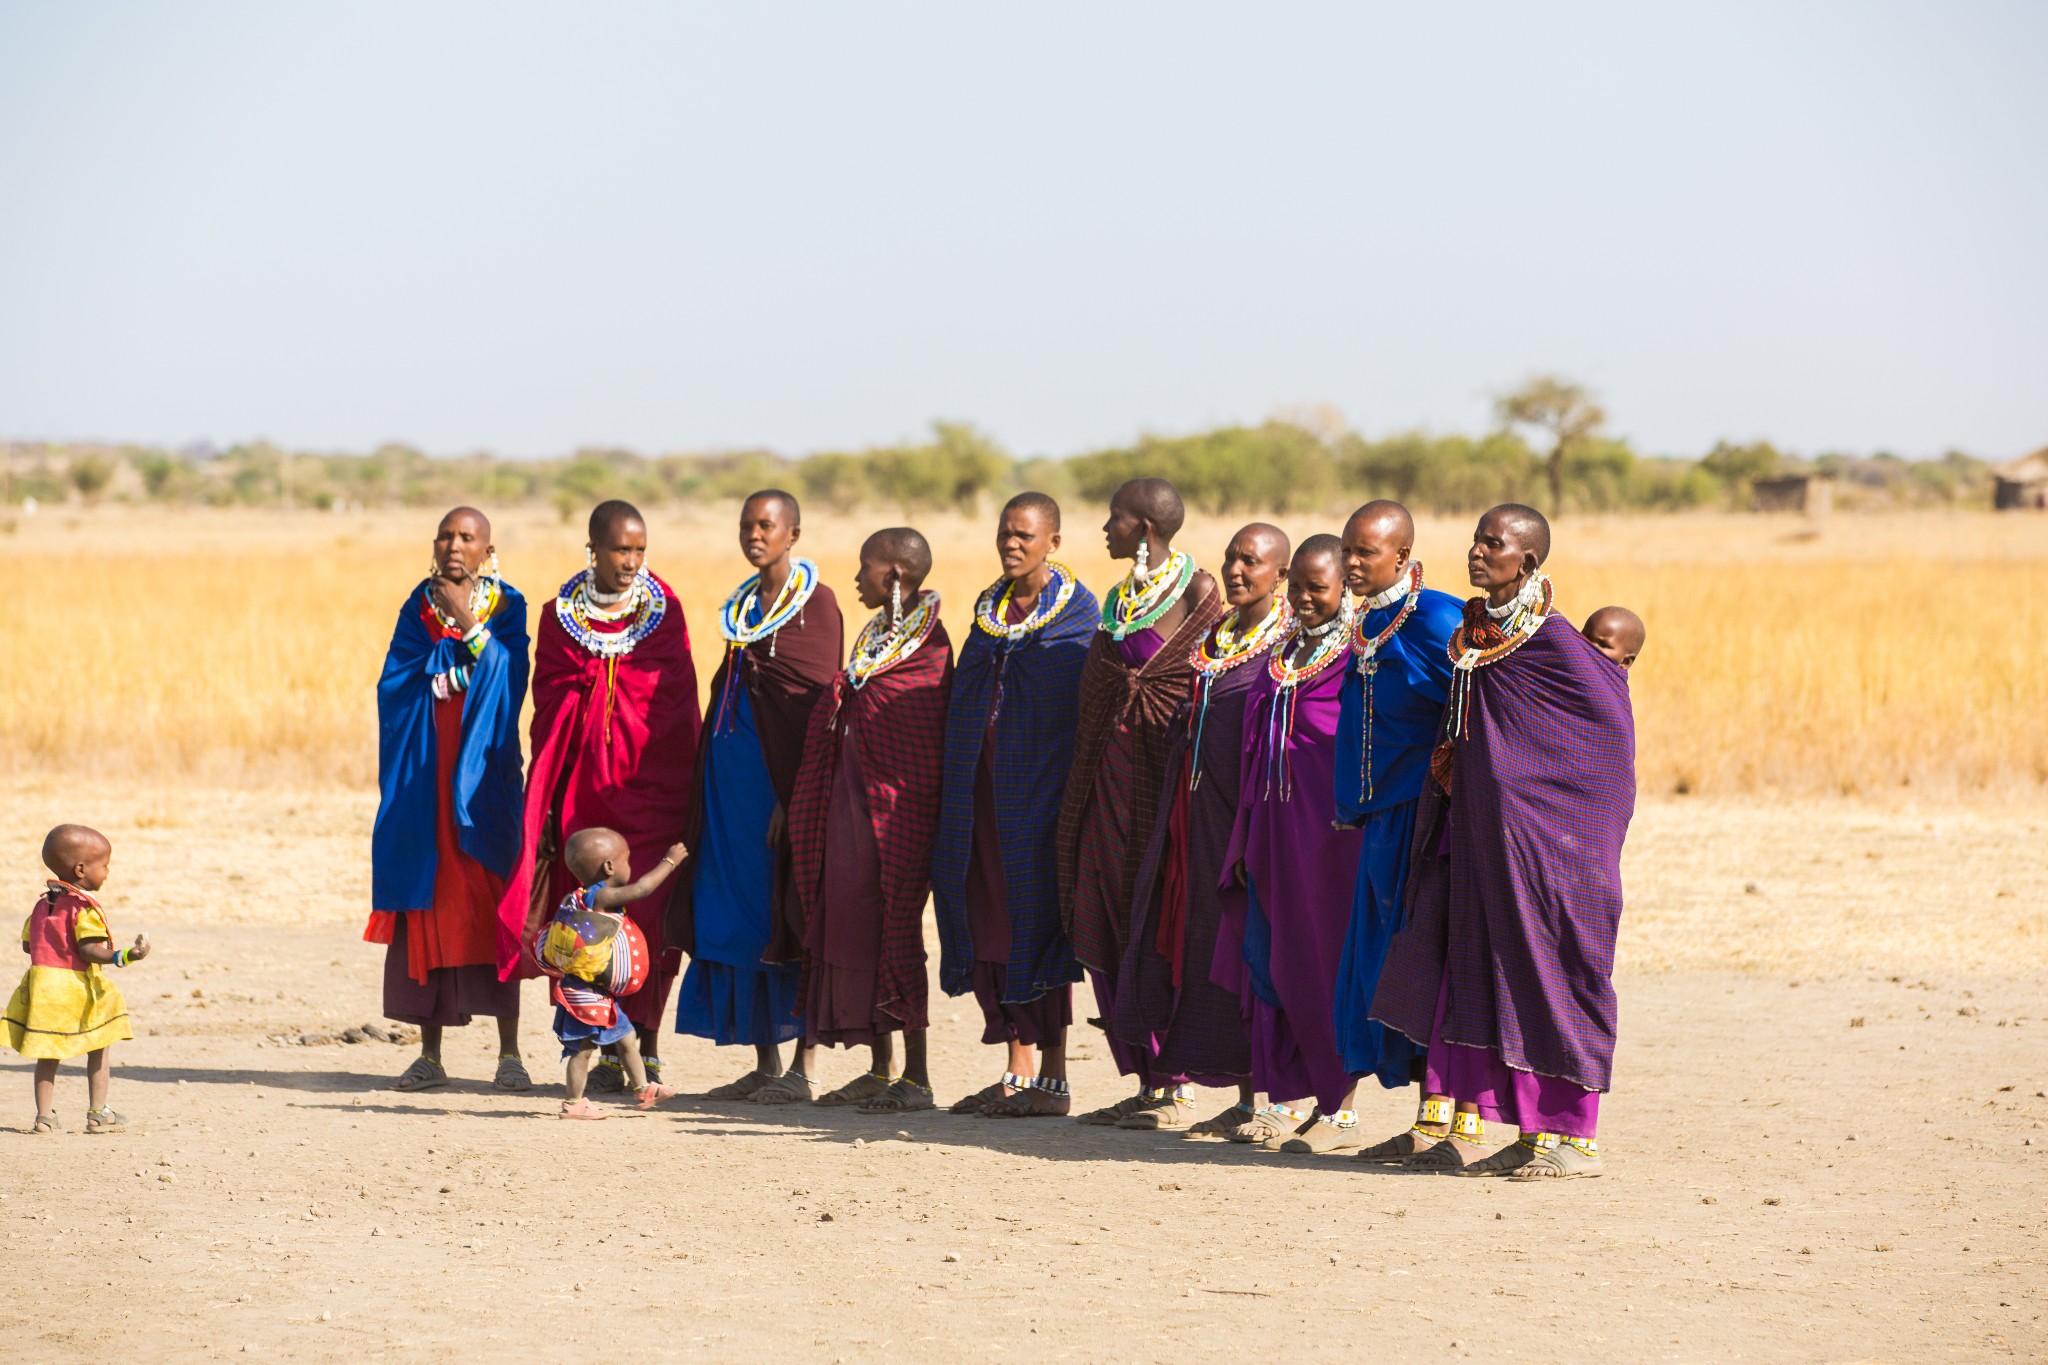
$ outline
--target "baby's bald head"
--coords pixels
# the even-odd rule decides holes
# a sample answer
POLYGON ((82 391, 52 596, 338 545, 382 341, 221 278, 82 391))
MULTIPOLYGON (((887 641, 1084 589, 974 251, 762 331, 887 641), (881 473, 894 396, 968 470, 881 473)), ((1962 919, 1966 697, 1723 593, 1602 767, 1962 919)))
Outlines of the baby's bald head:
POLYGON ((111 854, 111 843, 102 833, 88 826, 66 823, 49 830, 42 847, 43 862, 53 876, 88 890, 96 889, 103 879, 111 854))
POLYGON ((1588 617, 1582 629, 1583 636, 1608 657, 1625 668, 1632 665, 1646 642, 1646 628, 1640 617, 1629 609, 1618 606, 1606 606, 1597 610, 1588 617))

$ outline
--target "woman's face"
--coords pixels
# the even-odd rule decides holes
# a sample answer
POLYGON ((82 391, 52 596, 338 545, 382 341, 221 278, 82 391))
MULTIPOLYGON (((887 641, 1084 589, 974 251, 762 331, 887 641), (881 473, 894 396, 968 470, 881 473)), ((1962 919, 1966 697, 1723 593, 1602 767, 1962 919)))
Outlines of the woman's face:
POLYGON ((463 582, 475 576, 491 552, 489 526, 477 514, 467 509, 458 509, 449 513, 440 524, 434 541, 433 562, 439 575, 455 582, 463 582))
POLYGON ((871 553, 864 547, 860 559, 860 567, 855 580, 856 593, 862 606, 869 610, 878 610, 888 605, 891 599, 892 580, 900 573, 892 563, 871 553))
POLYGON ((599 592, 610 594, 625 591, 637 577, 644 563, 647 550, 647 534, 645 524, 637 517, 615 518, 590 544, 594 562, 592 575, 599 592))
POLYGON ((788 554, 801 533, 787 504, 777 497, 751 499, 742 509, 739 528, 739 544, 744 556, 757 571, 788 554))
POLYGON ((1235 608, 1269 597, 1273 592, 1284 567, 1273 543, 1247 530, 1234 537, 1226 551, 1220 574, 1227 601, 1235 608))
POLYGON ((1326 552, 1295 557, 1289 572, 1287 597, 1294 614, 1305 627, 1318 627, 1332 619, 1341 609, 1344 587, 1343 571, 1338 556, 1326 552))
POLYGON ((1144 539, 1147 529, 1145 521, 1133 511, 1119 498, 1112 498, 1108 517, 1103 527, 1107 552, 1113 560, 1134 559, 1140 542, 1144 539))

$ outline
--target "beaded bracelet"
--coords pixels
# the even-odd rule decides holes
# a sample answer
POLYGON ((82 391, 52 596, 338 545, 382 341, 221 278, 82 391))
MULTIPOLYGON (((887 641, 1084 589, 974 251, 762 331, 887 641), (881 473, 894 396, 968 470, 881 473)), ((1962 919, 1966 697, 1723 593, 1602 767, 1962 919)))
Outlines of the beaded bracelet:
POLYGON ((115 951, 112 965, 118 968, 124 968, 132 961, 131 949, 123 948, 115 951))
POLYGON ((492 638, 488 628, 480 623, 463 637, 463 641, 473 658, 480 658, 492 638))

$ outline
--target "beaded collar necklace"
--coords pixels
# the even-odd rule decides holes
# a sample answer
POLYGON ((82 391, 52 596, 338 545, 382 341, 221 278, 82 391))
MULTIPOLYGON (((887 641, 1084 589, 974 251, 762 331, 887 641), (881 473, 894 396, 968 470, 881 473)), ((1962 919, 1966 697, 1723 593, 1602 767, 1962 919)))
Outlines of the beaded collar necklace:
POLYGON ((615 599, 619 605, 608 607, 597 602, 592 571, 586 568, 564 583, 556 599, 556 619, 577 645, 602 659, 613 660, 628 655, 663 622, 668 604, 667 596, 658 581, 644 569, 640 570, 629 587, 615 599), (609 624, 623 620, 627 623, 618 631, 597 631, 592 623, 609 624))
POLYGON ((1363 742, 1361 751, 1360 788, 1364 800, 1369 803, 1373 799, 1375 783, 1371 760, 1374 711, 1373 687, 1378 665, 1377 654, 1398 632, 1415 611, 1423 585, 1423 567, 1420 561, 1411 562, 1405 583, 1400 580, 1383 592, 1365 600, 1365 609, 1356 614, 1352 643, 1356 669, 1364 679, 1363 742), (1369 637, 1365 634, 1367 616, 1371 610, 1384 609, 1405 594, 1405 600, 1388 625, 1377 634, 1369 637))
MULTIPOLYGON (((495 612, 500 600, 500 578, 488 575, 473 575, 468 603, 471 615, 479 623, 487 621, 495 612)), ((429 587, 422 587, 423 601, 440 625, 451 635, 460 636, 463 632, 453 619, 442 612, 429 587)))
POLYGON ((923 590, 910 610, 898 622, 890 623, 886 609, 880 610, 865 624, 855 642, 845 673, 849 684, 858 691, 873 678, 911 657, 930 636, 937 624, 940 598, 936 591, 923 590))
POLYGON ((1237 633, 1238 613, 1233 611, 1222 619, 1193 649, 1189 660, 1196 673, 1205 678, 1228 672, 1269 649, 1292 622, 1292 612, 1284 597, 1276 597, 1273 606, 1259 623, 1241 635, 1237 633))
POLYGON ((1135 567, 1127 577, 1110 590, 1103 603, 1099 629, 1110 631, 1114 639, 1120 641, 1133 632, 1146 628, 1159 619, 1180 600, 1196 571, 1194 559, 1184 551, 1174 550, 1167 563, 1140 580, 1135 567))
POLYGON ((1064 564, 1048 559, 1045 564, 1051 572, 1051 578, 1039 594, 1032 611, 1024 620, 1014 623, 1006 622, 1007 610, 1015 585, 1015 579, 1000 579, 986 589, 976 600, 975 621, 978 628, 989 635, 1013 643, 1044 626, 1063 612, 1073 597, 1078 581, 1072 570, 1064 564))
POLYGON ((1350 642, 1352 613, 1347 607, 1319 626, 1307 627, 1296 616, 1268 655, 1268 674, 1278 685, 1268 722, 1265 799, 1270 799, 1277 783, 1281 801, 1291 801, 1291 757, 1288 751, 1293 731, 1300 685, 1324 672, 1346 655, 1350 642), (1308 658, 1297 666, 1288 661, 1293 648, 1303 637, 1315 641, 1308 658))
POLYGON ((1241 635, 1236 632, 1239 612, 1233 610, 1196 644, 1189 659, 1197 678, 1193 738, 1189 753, 1189 791, 1198 790, 1202 776, 1201 757, 1203 736, 1214 680, 1270 649, 1292 623, 1292 612, 1284 596, 1277 596, 1265 617, 1255 626, 1241 635))
POLYGON ((720 633, 730 645, 744 648, 764 638, 771 639, 771 655, 774 651, 773 636, 799 614, 819 583, 816 565, 807 559, 795 558, 791 564, 791 572, 776 600, 757 625, 746 625, 745 620, 758 601, 760 580, 758 573, 745 580, 727 599, 720 613, 720 633))
POLYGON ((1451 634, 1447 649, 1454 671, 1446 707, 1443 737, 1431 754, 1431 773, 1445 793, 1450 793, 1456 741, 1469 738, 1469 701, 1476 671, 1503 660, 1533 636, 1549 620, 1554 602, 1554 589, 1549 577, 1540 571, 1533 572, 1513 599, 1497 608, 1489 605, 1483 596, 1467 600, 1463 622, 1451 634))

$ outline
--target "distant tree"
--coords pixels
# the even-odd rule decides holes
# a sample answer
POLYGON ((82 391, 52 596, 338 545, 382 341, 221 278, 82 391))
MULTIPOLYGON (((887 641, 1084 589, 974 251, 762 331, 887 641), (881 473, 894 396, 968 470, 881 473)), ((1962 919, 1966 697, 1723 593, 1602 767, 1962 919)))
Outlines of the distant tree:
POLYGON ((1607 416, 1586 388, 1557 376, 1539 374, 1494 401, 1497 420, 1507 427, 1529 427, 1544 432, 1549 449, 1543 460, 1550 494, 1550 515, 1559 515, 1564 509, 1565 467, 1567 460, 1598 433, 1607 416))
POLYGON ((74 459, 69 468, 69 480, 87 503, 96 503, 114 477, 114 466, 106 457, 96 452, 74 459))

